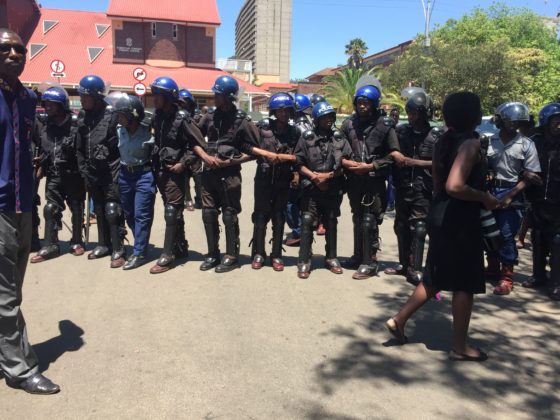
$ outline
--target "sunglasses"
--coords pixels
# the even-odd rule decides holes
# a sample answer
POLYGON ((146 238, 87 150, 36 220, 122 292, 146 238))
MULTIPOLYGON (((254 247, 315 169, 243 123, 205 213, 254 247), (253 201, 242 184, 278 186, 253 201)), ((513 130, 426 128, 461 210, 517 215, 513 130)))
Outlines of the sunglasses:
POLYGON ((16 53, 24 55, 27 53, 27 49, 23 46, 24 45, 18 44, 0 43, 0 52, 3 53, 9 53, 13 47, 16 53))

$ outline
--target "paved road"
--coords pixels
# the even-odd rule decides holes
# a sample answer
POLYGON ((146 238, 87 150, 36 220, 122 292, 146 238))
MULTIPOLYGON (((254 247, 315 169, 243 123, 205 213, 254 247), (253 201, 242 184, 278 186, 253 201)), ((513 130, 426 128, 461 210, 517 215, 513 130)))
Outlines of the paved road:
MULTIPOLYGON (((490 360, 483 364, 449 363, 446 358, 450 339, 450 294, 444 294, 442 302, 430 301, 408 325, 409 345, 397 347, 383 328, 384 321, 402 305, 413 288, 398 277, 382 275, 367 281, 353 281, 348 271, 338 277, 318 267, 306 282, 296 278, 295 248, 287 248, 289 267, 281 274, 268 267, 253 272, 248 264, 254 163, 244 167, 243 212, 240 217, 244 267, 227 275, 199 272, 198 266, 206 247, 200 212, 185 212, 192 258, 167 274, 149 275, 148 266, 129 272, 109 269, 109 260, 89 261, 69 255, 29 268, 24 289, 24 310, 30 335, 47 375, 63 386, 60 395, 39 398, 0 385, 0 417, 37 419, 134 418, 241 419, 503 418, 507 419, 560 418, 560 339, 560 305, 550 302, 542 293, 524 290, 517 284, 511 297, 496 297, 490 293, 476 299, 472 327, 472 341, 489 351, 490 360)), ((351 255, 351 215, 345 198, 340 225, 339 256, 351 255)), ((382 226, 382 261, 396 260, 396 245, 390 214, 382 226)), ((151 241, 161 247, 164 225, 160 198, 151 241)), ((517 282, 530 273, 528 252, 524 251, 517 282)), ((324 238, 316 238, 315 252, 323 253, 324 238)), ((321 257, 316 257, 314 266, 321 267, 321 257)), ((70 235, 63 230, 61 238, 68 241, 70 235)), ((156 259, 159 248, 150 253, 156 259)))

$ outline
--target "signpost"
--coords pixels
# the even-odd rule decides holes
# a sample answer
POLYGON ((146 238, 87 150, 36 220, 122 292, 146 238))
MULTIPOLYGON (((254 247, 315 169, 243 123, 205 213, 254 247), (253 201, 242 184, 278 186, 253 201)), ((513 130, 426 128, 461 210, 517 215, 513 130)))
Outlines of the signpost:
POLYGON ((143 96, 146 94, 147 90, 146 86, 143 83, 139 82, 135 84, 133 88, 134 89, 134 93, 139 96, 143 96))
POLYGON ((64 73, 65 68, 65 64, 60 60, 56 59, 51 62, 50 67, 52 71, 51 73, 51 77, 56 77, 58 80, 59 85, 60 83, 60 79, 64 77, 66 77, 66 73, 64 73))

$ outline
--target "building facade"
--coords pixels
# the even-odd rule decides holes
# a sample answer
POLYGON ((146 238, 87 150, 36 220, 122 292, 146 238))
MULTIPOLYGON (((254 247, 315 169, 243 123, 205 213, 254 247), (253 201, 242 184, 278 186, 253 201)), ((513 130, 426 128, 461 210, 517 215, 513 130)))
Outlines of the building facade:
POLYGON ((292 21, 292 0, 246 0, 243 5, 236 21, 236 44, 235 53, 237 59, 251 60, 253 64, 253 80, 256 84, 269 83, 287 83, 290 79, 290 56, 292 21))
MULTIPOLYGON (((56 82, 70 92, 72 107, 80 107, 76 89, 81 78, 89 74, 95 74, 103 78, 114 90, 143 94, 148 108, 153 104, 148 86, 156 77, 165 76, 173 78, 181 88, 187 88, 193 93, 201 105, 212 105, 214 96, 211 89, 215 80, 225 72, 216 68, 216 29, 220 24, 216 0, 137 0, 133 3, 127 0, 111 0, 107 12, 94 12, 43 8, 34 0, 0 0, 0 17, 8 27, 29 32, 27 64, 21 79, 27 87, 36 88, 48 82, 56 82), (14 2, 18 3, 18 10, 27 10, 25 14, 9 13, 14 10, 14 2), (144 77, 136 76, 140 72, 144 77)), ((245 95, 240 100, 249 102, 250 109, 253 97, 269 95, 266 91, 240 80, 245 95)))

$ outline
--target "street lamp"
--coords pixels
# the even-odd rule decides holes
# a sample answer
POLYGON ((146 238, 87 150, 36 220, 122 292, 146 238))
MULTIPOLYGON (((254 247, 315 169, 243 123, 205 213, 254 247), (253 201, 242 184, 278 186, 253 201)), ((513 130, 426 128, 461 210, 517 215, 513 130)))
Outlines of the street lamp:
POLYGON ((428 48, 431 44, 430 43, 429 30, 431 15, 435 4, 435 0, 422 0, 422 3, 425 20, 425 34, 424 47, 428 48))

